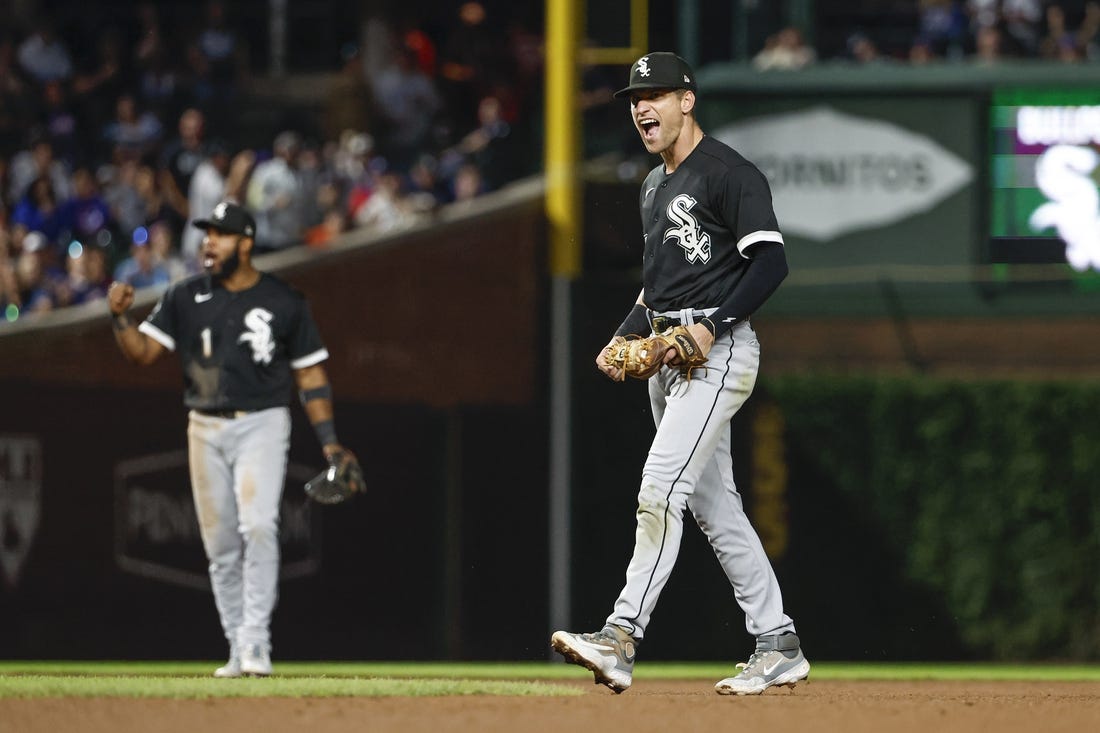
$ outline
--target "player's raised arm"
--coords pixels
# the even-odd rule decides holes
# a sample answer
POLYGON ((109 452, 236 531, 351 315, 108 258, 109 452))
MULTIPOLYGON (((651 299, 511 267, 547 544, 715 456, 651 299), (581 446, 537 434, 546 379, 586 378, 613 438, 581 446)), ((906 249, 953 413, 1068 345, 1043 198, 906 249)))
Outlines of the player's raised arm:
POLYGON ((136 323, 130 318, 128 311, 134 300, 134 289, 131 285, 116 281, 109 287, 107 299, 112 322, 115 340, 123 354, 129 361, 142 365, 148 365, 152 363, 164 353, 165 349, 163 345, 138 330, 136 323))

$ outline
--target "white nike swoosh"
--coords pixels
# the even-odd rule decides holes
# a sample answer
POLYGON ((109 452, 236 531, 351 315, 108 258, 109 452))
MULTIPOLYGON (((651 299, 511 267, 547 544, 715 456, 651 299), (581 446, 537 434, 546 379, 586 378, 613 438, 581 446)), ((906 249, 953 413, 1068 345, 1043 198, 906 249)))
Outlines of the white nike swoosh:
POLYGON ((197 303, 202 303, 208 301, 213 297, 213 293, 196 293, 193 300, 197 303))
POLYGON ((779 660, 769 667, 765 666, 763 670, 764 675, 769 675, 781 664, 782 660, 779 660))

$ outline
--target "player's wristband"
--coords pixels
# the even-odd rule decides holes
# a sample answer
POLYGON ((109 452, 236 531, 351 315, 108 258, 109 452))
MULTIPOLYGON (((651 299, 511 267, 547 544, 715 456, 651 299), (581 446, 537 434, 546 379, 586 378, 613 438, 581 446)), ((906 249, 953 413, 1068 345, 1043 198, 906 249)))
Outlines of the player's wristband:
POLYGON ((321 386, 299 391, 299 395, 300 401, 303 406, 310 401, 317 399, 332 399, 332 392, 331 385, 326 384, 321 386))
POLYGON ((626 318, 614 334, 616 336, 625 336, 633 334, 640 335, 647 335, 651 330, 646 307, 640 303, 636 303, 626 318))
POLYGON ((313 424, 313 428, 321 445, 324 446, 338 443, 333 420, 329 419, 313 424))
POLYGON ((111 313, 112 325, 115 331, 121 332, 126 330, 133 325, 127 313, 117 314, 111 313))

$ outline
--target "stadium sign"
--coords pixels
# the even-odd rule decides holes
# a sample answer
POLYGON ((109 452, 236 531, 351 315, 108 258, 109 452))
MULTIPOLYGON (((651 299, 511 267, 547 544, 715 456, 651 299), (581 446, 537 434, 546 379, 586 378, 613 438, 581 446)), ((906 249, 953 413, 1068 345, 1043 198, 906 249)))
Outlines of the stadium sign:
POLYGON ((974 176, 970 164, 925 136, 884 121, 854 116, 826 107, 816 107, 795 112, 763 116, 725 126, 715 131, 714 136, 738 150, 755 163, 768 178, 781 231, 816 241, 828 241, 850 232, 890 225, 928 210, 969 183, 974 176))
POLYGON ((37 436, 5 434, 0 436, 0 577, 6 587, 13 589, 17 586, 40 523, 42 499, 42 444, 37 436))
MULTIPOLYGON (((114 536, 116 565, 124 571, 170 584, 209 590, 209 577, 190 485, 186 451, 181 450, 143 456, 118 463, 115 469, 115 521, 114 536)), ((290 462, 280 510, 281 580, 314 575, 320 567, 320 534, 319 513, 312 510, 301 487, 317 470, 290 462)))

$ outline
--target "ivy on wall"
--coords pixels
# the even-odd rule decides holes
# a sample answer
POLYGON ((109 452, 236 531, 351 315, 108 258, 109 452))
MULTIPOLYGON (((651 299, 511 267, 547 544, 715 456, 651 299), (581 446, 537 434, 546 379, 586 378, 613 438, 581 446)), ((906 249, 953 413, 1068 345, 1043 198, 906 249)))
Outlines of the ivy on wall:
MULTIPOLYGON (((931 378, 789 376, 764 380, 762 387, 782 409, 788 446, 797 446, 798 460, 814 463, 804 474, 832 477, 837 492, 871 511, 899 555, 907 578, 939 594, 957 623, 959 636, 973 654, 1001 659, 1100 659, 1100 382, 955 381, 931 378)), ((799 466, 791 465, 791 482, 798 481, 799 466)))

